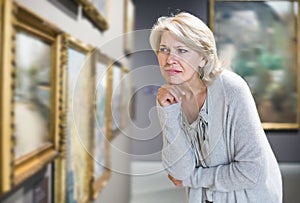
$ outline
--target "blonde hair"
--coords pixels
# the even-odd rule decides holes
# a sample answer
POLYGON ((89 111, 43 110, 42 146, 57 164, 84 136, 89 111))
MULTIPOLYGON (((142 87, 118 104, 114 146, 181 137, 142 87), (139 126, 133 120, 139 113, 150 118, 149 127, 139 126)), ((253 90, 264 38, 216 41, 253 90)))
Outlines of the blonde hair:
POLYGON ((212 32, 203 21, 193 15, 186 12, 182 12, 174 16, 168 17, 163 16, 159 18, 152 28, 149 40, 152 48, 157 55, 160 44, 161 36, 166 31, 172 32, 171 33, 190 48, 199 53, 206 60, 206 64, 203 68, 203 77, 201 78, 205 84, 211 83, 222 70, 220 62, 217 55, 216 45, 213 33, 212 32))

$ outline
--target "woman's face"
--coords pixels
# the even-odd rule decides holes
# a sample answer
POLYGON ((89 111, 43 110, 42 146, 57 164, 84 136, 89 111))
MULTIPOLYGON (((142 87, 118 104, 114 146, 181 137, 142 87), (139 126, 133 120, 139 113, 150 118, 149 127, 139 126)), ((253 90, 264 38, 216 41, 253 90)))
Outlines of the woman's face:
POLYGON ((199 76, 198 72, 199 66, 203 67, 206 61, 195 51, 189 48, 184 44, 176 39, 174 35, 168 31, 165 31, 162 35, 160 44, 157 56, 160 67, 161 73, 165 80, 170 84, 181 84, 185 82, 188 82, 194 79, 199 80, 199 76))

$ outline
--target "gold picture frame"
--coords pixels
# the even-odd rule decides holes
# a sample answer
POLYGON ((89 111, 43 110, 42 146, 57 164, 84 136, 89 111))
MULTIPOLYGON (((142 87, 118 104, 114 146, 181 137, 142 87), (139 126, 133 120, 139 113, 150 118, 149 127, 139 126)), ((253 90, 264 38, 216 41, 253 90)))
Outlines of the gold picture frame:
POLYGON ((299 76, 300 58, 299 52, 300 48, 300 33, 298 29, 300 25, 300 10, 299 0, 285 0, 281 1, 271 0, 260 1, 232 0, 209 0, 210 13, 209 24, 214 33, 220 58, 229 59, 230 66, 232 70, 244 78, 248 84, 255 100, 258 112, 262 121, 262 125, 265 130, 295 130, 299 128, 300 108, 300 80, 299 76))
POLYGON ((122 83, 121 76, 122 78, 122 69, 123 65, 119 62, 118 61, 114 61, 111 65, 112 77, 112 101, 110 105, 111 107, 112 123, 112 127, 113 137, 119 133, 121 129, 121 109, 122 83))
POLYGON ((62 91, 63 95, 62 100, 62 110, 60 116, 62 120, 61 129, 59 137, 60 148, 59 149, 60 155, 55 161, 54 171, 55 173, 55 202, 64 203, 64 202, 75 201, 84 203, 89 202, 90 196, 90 189, 91 173, 89 169, 91 168, 89 151, 88 153, 90 136, 92 135, 93 125, 91 125, 91 118, 92 108, 90 104, 92 101, 92 92, 91 88, 93 87, 92 78, 92 55, 94 48, 84 43, 68 34, 63 34, 61 41, 61 57, 64 81, 62 91))
MULTIPOLYGON (((3 138, 4 132, 7 131, 7 125, 4 129, 3 122, 4 116, 5 109, 3 109, 4 104, 5 106, 5 100, 1 99, 0 102, 0 137, 1 135, 0 144, 0 160, 1 158, 0 165, 0 194, 4 192, 9 191, 10 187, 10 178, 9 180, 10 170, 9 168, 10 164, 11 157, 10 153, 6 159, 4 159, 4 157, 5 153, 9 150, 11 142, 10 140, 6 138, 6 139, 3 138), (5 144, 8 143, 10 144, 5 144)), ((5 14, 10 14, 10 8, 5 7, 4 2, 4 0, 0 0, 0 31, 1 29, 0 36, 0 53, 4 53, 5 47, 3 43, 3 32, 5 29, 4 24, 5 14), (6 10, 8 12, 3 12, 6 10)), ((3 88, 8 86, 1 82, 0 83, 0 93, 2 99, 3 95, 3 88)), ((3 59, 3 54, 0 54, 0 58, 1 68, 2 68, 4 63, 6 63, 3 59)), ((3 81, 3 79, 4 75, 2 71, 0 75, 1 79, 0 80, 3 81)), ((7 111, 6 114, 7 116, 7 111)))
POLYGON ((1 63, 1 88, 0 92, 1 96, 1 109, 0 119, 1 127, 0 131, 1 136, 0 147, 1 170, 0 179, 1 180, 0 193, 7 192, 27 179, 44 167, 58 155, 58 147, 57 143, 59 120, 58 118, 60 105, 59 98, 60 97, 59 90, 62 79, 59 67, 59 41, 61 30, 39 16, 22 6, 12 1, 7 1, 1 0, 1 63), (34 50, 43 52, 38 54, 31 54, 34 50), (30 125, 39 125, 35 128, 29 128, 30 125), (41 133, 45 129, 45 134, 41 133), (23 139, 24 135, 27 139, 23 139))
POLYGON ((120 112, 120 122, 121 130, 124 131, 130 124, 131 120, 132 108, 133 108, 131 104, 132 90, 132 80, 130 72, 130 69, 124 66, 122 66, 121 83, 122 83, 121 88, 121 102, 120 107, 121 105, 120 112))
POLYGON ((84 12, 91 21, 100 31, 104 31, 108 29, 109 27, 108 21, 109 5, 109 0, 76 0, 77 3, 82 6, 84 12))
POLYGON ((112 69, 109 67, 112 63, 112 59, 103 54, 97 49, 94 53, 95 61, 94 68, 95 84, 93 100, 94 102, 94 133, 92 137, 91 146, 90 145, 92 160, 92 166, 89 170, 93 173, 91 185, 92 190, 91 193, 91 199, 95 200, 104 187, 107 183, 110 177, 111 173, 110 166, 111 168, 110 151, 110 143, 112 135, 112 117, 111 112, 112 90, 112 69))
POLYGON ((124 41, 124 51, 127 56, 131 56, 129 55, 132 54, 134 50, 134 40, 135 22, 135 6, 132 0, 124 0, 124 41))

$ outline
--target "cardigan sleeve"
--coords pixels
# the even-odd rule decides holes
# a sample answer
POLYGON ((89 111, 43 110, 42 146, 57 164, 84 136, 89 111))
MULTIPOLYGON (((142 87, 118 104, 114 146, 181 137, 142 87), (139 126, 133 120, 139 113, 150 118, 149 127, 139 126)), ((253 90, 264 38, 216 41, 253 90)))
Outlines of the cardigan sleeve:
POLYGON ((180 112, 181 107, 181 103, 177 103, 166 107, 160 107, 157 101, 158 111, 158 115, 162 129, 163 144, 162 155, 162 162, 164 167, 170 175, 177 179, 182 180, 188 178, 192 173, 195 167, 195 160, 192 154, 191 145, 181 126, 181 116, 180 112))
POLYGON ((219 165, 215 167, 207 168, 198 168, 194 169, 192 175, 183 181, 183 185, 195 188, 202 187, 215 191, 224 192, 253 188, 266 179, 266 171, 265 156, 263 148, 269 146, 263 130, 261 124, 252 95, 246 83, 242 81, 237 85, 232 86, 229 88, 225 89, 227 95, 230 99, 227 105, 227 110, 225 120, 225 133, 231 138, 230 142, 233 142, 233 149, 230 153, 232 154, 232 161, 226 165, 219 165))

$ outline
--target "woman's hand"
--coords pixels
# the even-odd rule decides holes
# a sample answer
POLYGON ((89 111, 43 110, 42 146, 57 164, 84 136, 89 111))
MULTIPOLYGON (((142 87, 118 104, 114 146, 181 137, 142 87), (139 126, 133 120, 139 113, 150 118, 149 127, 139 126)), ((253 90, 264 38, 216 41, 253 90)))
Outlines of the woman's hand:
POLYGON ((172 181, 174 185, 178 187, 182 187, 183 185, 181 180, 178 180, 173 177, 170 175, 168 175, 168 178, 172 181))
POLYGON ((203 104, 206 97, 206 92, 205 88, 202 92, 203 93, 194 94, 189 86, 185 84, 182 84, 178 85, 165 85, 161 86, 158 90, 157 99, 159 103, 162 107, 164 107, 180 102, 182 102, 182 109, 189 123, 191 123, 195 120, 197 119, 200 109, 203 104))
POLYGON ((165 107, 179 102, 182 100, 182 96, 186 95, 185 94, 185 92, 177 85, 162 85, 158 90, 157 99, 159 103, 162 107, 165 107))

